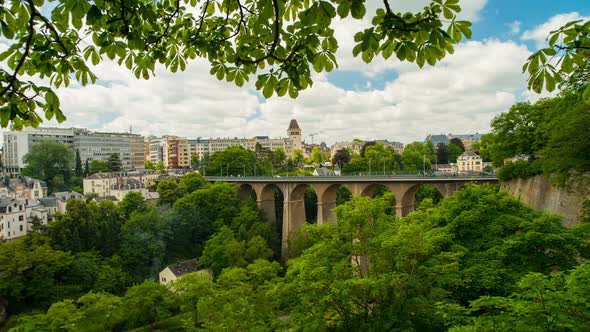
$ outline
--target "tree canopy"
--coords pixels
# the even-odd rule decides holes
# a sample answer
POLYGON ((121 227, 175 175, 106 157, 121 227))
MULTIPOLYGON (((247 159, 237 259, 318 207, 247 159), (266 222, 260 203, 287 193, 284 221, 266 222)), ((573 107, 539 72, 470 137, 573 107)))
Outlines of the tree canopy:
POLYGON ((293 98, 302 90, 312 85, 311 72, 331 71, 337 67, 336 53, 338 46, 332 26, 337 17, 359 19, 369 15, 373 16, 371 26, 355 34, 353 55, 369 62, 379 55, 388 60, 394 54, 399 60, 433 65, 444 57, 464 37, 471 38, 470 22, 458 20, 457 15, 460 11, 459 0, 432 0, 419 12, 400 13, 386 0, 375 13, 366 13, 365 1, 343 0, 312 1, 308 0, 228 0, 218 1, 184 0, 111 2, 83 0, 78 1, 60 0, 53 6, 46 6, 46 0, 5 2, 0 5, 1 36, 13 42, 9 48, 0 54, 0 61, 6 61, 7 67, 0 68, 0 124, 5 127, 11 123, 14 127, 37 126, 43 119, 36 111, 41 110, 46 119, 65 120, 58 97, 52 88, 69 85, 74 79, 83 85, 96 82, 97 78, 91 68, 107 58, 126 67, 138 78, 149 79, 158 65, 174 72, 185 69, 188 62, 198 57, 207 59, 211 64, 210 74, 241 86, 256 75, 256 87, 266 97, 289 94, 293 98), (23 75, 49 79, 49 84, 29 81, 23 75))

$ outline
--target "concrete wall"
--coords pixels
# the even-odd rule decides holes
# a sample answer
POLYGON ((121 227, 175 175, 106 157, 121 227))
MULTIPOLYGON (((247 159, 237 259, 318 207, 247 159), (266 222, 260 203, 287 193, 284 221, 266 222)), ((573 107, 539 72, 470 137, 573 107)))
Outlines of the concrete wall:
POLYGON ((561 216, 564 225, 571 226, 580 222, 580 217, 582 209, 582 205, 585 200, 590 199, 588 192, 582 194, 582 190, 574 191, 568 191, 554 186, 544 177, 540 175, 526 179, 512 179, 504 182, 500 185, 502 190, 511 194, 529 207, 553 213, 561 216))

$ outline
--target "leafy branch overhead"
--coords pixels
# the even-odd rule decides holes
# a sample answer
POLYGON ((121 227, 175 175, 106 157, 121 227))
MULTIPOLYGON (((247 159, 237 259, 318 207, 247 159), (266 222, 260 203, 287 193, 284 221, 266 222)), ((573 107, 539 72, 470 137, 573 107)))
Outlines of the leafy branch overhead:
MULTIPOLYGON (((365 0, 165 0, 161 1, 145 0, 13 0, 0 3, 0 36, 10 41, 10 47, 0 54, 0 59, 5 65, 0 68, 0 123, 4 128, 10 124, 17 128, 40 125, 42 118, 36 111, 41 110, 47 119, 65 120, 58 97, 52 89, 67 86, 74 80, 83 85, 96 82, 97 78, 91 69, 106 58, 125 66, 139 78, 147 79, 154 75, 156 64, 161 64, 171 71, 185 70, 187 62, 198 57, 207 59, 211 64, 210 74, 241 86, 256 75, 256 87, 267 98, 273 95, 297 97, 299 91, 312 85, 311 71, 330 71, 337 67, 336 52, 339 44, 334 35, 333 24, 340 18, 362 19, 366 14, 365 0), (38 83, 30 78, 48 79, 38 83)), ((370 27, 356 34, 353 54, 369 62, 379 55, 387 59, 394 55, 400 60, 433 65, 453 50, 453 45, 471 34, 469 22, 457 20, 456 15, 460 10, 459 0, 432 0, 422 11, 411 13, 398 13, 384 0, 383 6, 375 13, 370 27)))
MULTIPOLYGON (((541 49, 530 56, 523 67, 523 73, 529 73, 528 88, 540 94, 544 87, 549 91, 553 91, 559 83, 576 70, 585 68, 590 61, 590 21, 577 20, 570 22, 558 29, 551 32, 547 39, 548 43, 548 47, 541 49)), ((590 88, 586 88, 586 99, 590 99, 590 88)))

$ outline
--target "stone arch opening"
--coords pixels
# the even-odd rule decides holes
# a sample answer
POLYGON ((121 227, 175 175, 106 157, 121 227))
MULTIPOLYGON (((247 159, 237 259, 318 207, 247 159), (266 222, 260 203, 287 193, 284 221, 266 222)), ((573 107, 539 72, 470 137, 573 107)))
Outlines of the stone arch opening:
POLYGON ((262 188, 258 202, 259 207, 265 212, 266 218, 271 223, 281 224, 282 220, 282 208, 284 200, 284 196, 282 190, 275 184, 267 184, 262 188))
POLYGON ((307 184, 298 184, 293 189, 290 196, 291 214, 291 218, 294 227, 295 225, 298 230, 303 223, 316 223, 318 219, 318 196, 315 188, 307 184))
POLYGON ((352 198, 352 192, 343 184, 337 184, 339 183, 328 186, 321 194, 321 196, 318 202, 318 223, 336 223, 337 219, 335 213, 332 211, 335 207, 348 201, 352 198))
POLYGON ((257 200, 257 195, 252 185, 248 184, 241 184, 238 190, 238 194, 240 199, 242 200, 246 200, 250 199, 256 202, 257 200))
POLYGON ((442 199, 443 195, 437 187, 437 186, 430 184, 420 184, 417 189, 414 195, 415 206, 417 207, 421 204, 424 199, 431 199, 434 204, 438 204, 442 199))

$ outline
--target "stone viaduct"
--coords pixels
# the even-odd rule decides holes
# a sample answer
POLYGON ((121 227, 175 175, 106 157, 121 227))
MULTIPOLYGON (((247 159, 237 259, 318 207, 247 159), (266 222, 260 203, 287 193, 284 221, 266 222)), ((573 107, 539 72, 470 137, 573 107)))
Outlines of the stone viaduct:
POLYGON ((282 244, 283 250, 286 249, 287 241, 290 235, 297 232, 306 221, 304 201, 304 192, 309 187, 315 190, 317 197, 317 223, 336 223, 336 217, 332 210, 336 207, 336 193, 339 187, 344 186, 354 195, 367 196, 371 197, 379 186, 384 186, 394 194, 396 199, 396 213, 398 217, 402 217, 414 211, 415 195, 420 186, 424 184, 430 184, 437 188, 444 197, 450 196, 468 182, 486 183, 497 182, 497 178, 490 176, 464 177, 427 177, 359 176, 316 176, 298 177, 206 177, 210 182, 223 181, 239 184, 239 196, 244 199, 251 197, 255 194, 258 207, 262 209, 270 222, 276 222, 275 199, 275 192, 280 191, 284 197, 283 207, 282 244))

